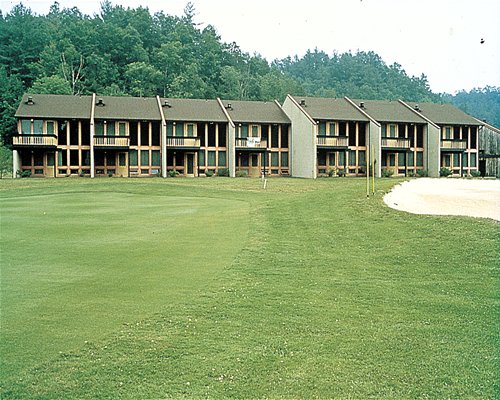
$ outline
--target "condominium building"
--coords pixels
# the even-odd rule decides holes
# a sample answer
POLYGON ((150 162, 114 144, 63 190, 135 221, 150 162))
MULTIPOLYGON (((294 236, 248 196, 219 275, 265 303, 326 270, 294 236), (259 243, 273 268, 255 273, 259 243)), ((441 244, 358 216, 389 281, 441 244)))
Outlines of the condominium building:
POLYGON ((287 96, 285 103, 213 99, 142 98, 107 96, 80 96, 25 94, 17 110, 18 133, 13 139, 13 156, 14 176, 53 177, 73 176, 166 176, 170 175, 197 176, 216 173, 230 176, 241 175, 257 176, 268 175, 313 178, 324 175, 364 176, 372 165, 377 176, 387 171, 400 176, 423 174, 438 176, 441 168, 449 168, 454 176, 462 176, 478 170, 480 149, 479 133, 484 124, 451 105, 407 103, 403 101, 382 101, 287 96))

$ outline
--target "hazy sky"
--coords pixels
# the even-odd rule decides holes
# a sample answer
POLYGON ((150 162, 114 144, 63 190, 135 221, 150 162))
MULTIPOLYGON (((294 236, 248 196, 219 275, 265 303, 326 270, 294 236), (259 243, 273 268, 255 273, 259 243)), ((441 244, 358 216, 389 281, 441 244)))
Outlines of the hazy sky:
MULTIPOLYGON (((195 20, 202 27, 208 24, 214 25, 224 42, 237 42, 244 51, 252 53, 257 52, 270 61, 288 56, 301 56, 309 49, 317 48, 327 53, 363 50, 377 52, 388 65, 398 61, 409 75, 427 75, 432 91, 453 93, 461 89, 469 90, 475 87, 500 86, 500 0, 312 0, 292 1, 254 0, 248 1, 226 0, 193 0, 197 13, 195 20)), ((141 5, 153 12, 162 10, 166 14, 181 15, 188 0, 122 0, 111 3, 135 8, 141 5)), ((61 7, 78 7, 83 13, 91 15, 99 12, 100 0, 58 0, 61 7)), ((46 14, 53 0, 23 0, 23 4, 38 14, 46 14)), ((0 5, 4 16, 18 1, 1 1, 0 5)))

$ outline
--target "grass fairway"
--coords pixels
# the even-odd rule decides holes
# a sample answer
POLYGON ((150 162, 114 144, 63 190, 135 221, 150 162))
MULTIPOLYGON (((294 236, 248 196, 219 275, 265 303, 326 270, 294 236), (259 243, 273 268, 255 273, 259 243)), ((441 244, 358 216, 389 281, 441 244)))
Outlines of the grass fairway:
POLYGON ((492 221, 458 217, 438 217, 411 215, 390 209, 382 203, 382 196, 397 180, 380 180, 375 198, 365 199, 363 179, 271 179, 266 191, 261 190, 260 181, 251 179, 81 179, 0 181, 1 233, 1 399, 193 398, 462 398, 495 399, 498 393, 499 224, 492 221))

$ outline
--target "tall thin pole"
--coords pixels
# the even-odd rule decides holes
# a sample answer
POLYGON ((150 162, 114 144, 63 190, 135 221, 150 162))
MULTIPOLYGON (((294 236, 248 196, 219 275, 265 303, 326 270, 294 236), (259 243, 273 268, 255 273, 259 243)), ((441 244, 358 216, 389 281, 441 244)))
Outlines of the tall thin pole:
POLYGON ((372 193, 374 196, 375 190, 375 164, 374 151, 374 147, 372 143, 371 148, 371 156, 372 174, 372 193))

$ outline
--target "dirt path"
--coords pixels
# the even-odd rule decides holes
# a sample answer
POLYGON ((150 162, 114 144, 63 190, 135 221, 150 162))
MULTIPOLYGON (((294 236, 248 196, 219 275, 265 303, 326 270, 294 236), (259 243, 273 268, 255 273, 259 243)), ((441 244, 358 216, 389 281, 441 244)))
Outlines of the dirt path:
POLYGON ((417 214, 450 215, 460 215, 476 217, 489 218, 500 221, 500 180, 462 179, 442 178, 438 179, 428 178, 422 178, 408 181, 394 187, 392 191, 384 197, 384 202, 391 208, 417 214))

